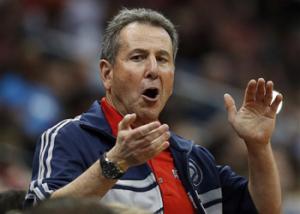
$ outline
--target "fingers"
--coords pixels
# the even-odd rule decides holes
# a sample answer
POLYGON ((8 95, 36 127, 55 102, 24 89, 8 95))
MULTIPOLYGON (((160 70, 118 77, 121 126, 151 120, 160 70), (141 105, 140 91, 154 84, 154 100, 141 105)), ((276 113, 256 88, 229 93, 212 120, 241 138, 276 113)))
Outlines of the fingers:
POLYGON ((256 81, 252 79, 253 80, 250 80, 245 91, 245 93, 244 104, 250 102, 254 102, 256 99, 256 91, 257 87, 256 85, 256 81))
POLYGON ((135 143, 137 147, 141 148, 145 148, 158 141, 162 141, 161 142, 168 140, 170 136, 169 128, 167 124, 163 124, 149 132, 148 133, 148 134, 143 136, 139 138, 138 139, 136 137, 140 136, 139 133, 141 132, 137 131, 136 133, 131 134, 131 139, 137 139, 135 143), (137 135, 133 135, 136 134, 137 132, 137 135))
POLYGON ((148 135, 153 131, 161 126, 163 126, 162 130, 163 129, 168 129, 168 126, 166 125, 159 125, 161 124, 157 121, 150 123, 136 128, 132 130, 131 134, 131 138, 135 139, 139 139, 145 137, 147 135, 148 135))
POLYGON ((160 126, 152 131, 147 135, 144 138, 145 140, 150 142, 151 141, 152 141, 157 138, 164 133, 169 131, 169 126, 166 124, 164 124, 160 126))
POLYGON ((144 153, 149 155, 149 157, 152 157, 156 155, 167 148, 169 146, 169 142, 168 141, 170 137, 170 133, 168 132, 166 132, 164 133, 154 140, 148 145, 144 148, 143 147, 143 151, 144 153))
MULTIPOLYGON (((144 163, 169 146, 169 142, 168 141, 170 137, 169 127, 165 124, 162 125, 157 121, 135 128, 119 130, 116 144, 114 147, 114 156, 121 160, 125 161, 128 166, 132 166, 137 165, 144 163)), ((125 119, 120 125, 120 128, 128 127, 128 124, 130 124, 129 119, 125 119)))
POLYGON ((125 118, 120 122, 119 127, 120 128, 118 133, 117 142, 122 144, 125 143, 129 149, 130 148, 135 149, 148 147, 151 144, 155 141, 161 141, 160 138, 164 141, 168 140, 168 139, 170 135, 169 130, 169 126, 166 124, 161 125, 158 121, 152 122, 136 128, 132 129, 128 129, 131 120, 128 115, 127 118, 125 118))
POLYGON ((279 104, 282 102, 283 98, 282 94, 278 94, 273 102, 270 107, 272 112, 275 114, 277 111, 279 104))
POLYGON ((233 121, 235 116, 237 112, 237 109, 236 108, 234 99, 230 95, 226 93, 225 95, 224 93, 224 100, 225 106, 227 110, 228 114, 228 119, 231 123, 233 121))
POLYGON ((270 106, 271 102, 272 102, 273 94, 273 83, 272 81, 268 81, 266 84, 266 92, 265 99, 264 101, 265 105, 270 106))
POLYGON ((131 124, 133 124, 133 123, 136 119, 136 115, 134 112, 133 114, 129 114, 125 115, 123 119, 122 120, 118 125, 118 130, 121 131, 119 130, 124 130, 129 129, 131 124))
POLYGON ((170 143, 167 141, 165 141, 159 145, 157 145, 159 146, 155 148, 157 148, 155 152, 153 153, 153 157, 157 155, 161 152, 169 147, 170 143))
POLYGON ((259 78, 257 82, 256 97, 256 101, 260 102, 264 102, 266 91, 265 84, 265 80, 263 78, 259 78))
POLYGON ((248 84, 246 89, 245 94, 244 104, 253 102, 257 102, 265 104, 266 106, 270 106, 272 101, 273 96, 273 85, 274 85, 272 81, 268 81, 267 84, 263 78, 259 78, 257 81, 253 80, 250 80, 248 84))

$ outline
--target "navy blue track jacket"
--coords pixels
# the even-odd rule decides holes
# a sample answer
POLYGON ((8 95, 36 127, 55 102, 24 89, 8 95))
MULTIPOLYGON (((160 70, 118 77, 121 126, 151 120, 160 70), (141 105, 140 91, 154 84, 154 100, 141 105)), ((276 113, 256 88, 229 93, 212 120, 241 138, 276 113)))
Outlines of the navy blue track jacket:
MULTIPOLYGON (((43 133, 36 147, 33 164, 32 180, 25 201, 25 206, 33 205, 39 201, 50 197, 51 193, 69 183, 90 167, 106 151, 110 150, 113 146, 115 142, 115 138, 111 134, 111 130, 105 118, 98 101, 95 101, 89 110, 85 113, 73 119, 64 120, 43 133)), ((217 214, 224 213, 232 214, 237 213, 257 213, 248 191, 246 179, 237 175, 227 166, 217 166, 212 155, 204 148, 180 137, 172 133, 170 140, 170 148, 174 161, 177 172, 197 213, 217 214)), ((106 195, 100 200, 104 202, 118 202, 133 206, 137 206, 154 213, 163 213, 163 204, 160 190, 153 173, 147 164, 143 164, 138 166, 130 168, 126 173, 106 195)))

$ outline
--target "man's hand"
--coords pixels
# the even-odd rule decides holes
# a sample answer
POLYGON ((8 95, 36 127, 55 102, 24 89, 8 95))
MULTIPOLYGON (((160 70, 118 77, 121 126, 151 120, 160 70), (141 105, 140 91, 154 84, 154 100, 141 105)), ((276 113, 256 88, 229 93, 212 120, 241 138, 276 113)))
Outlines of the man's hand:
POLYGON ((158 121, 152 122, 136 128, 131 128, 131 126, 134 122, 136 118, 136 114, 127 114, 119 124, 118 129, 118 133, 117 137, 116 144, 107 154, 108 159, 114 162, 120 163, 126 169, 132 166, 139 165, 144 163, 148 160, 155 156, 169 146, 168 140, 170 136, 169 129, 168 125, 165 124, 161 125, 158 121))
POLYGON ((281 94, 277 95, 274 101, 272 103, 273 81, 268 81, 265 85, 265 80, 261 77, 258 81, 254 80, 250 80, 245 91, 245 95, 242 107, 237 111, 234 100, 229 94, 224 94, 225 105, 228 112, 228 119, 230 123, 240 137, 245 140, 248 148, 256 148, 269 143, 271 136, 275 126, 276 112, 279 105, 283 98, 281 94))

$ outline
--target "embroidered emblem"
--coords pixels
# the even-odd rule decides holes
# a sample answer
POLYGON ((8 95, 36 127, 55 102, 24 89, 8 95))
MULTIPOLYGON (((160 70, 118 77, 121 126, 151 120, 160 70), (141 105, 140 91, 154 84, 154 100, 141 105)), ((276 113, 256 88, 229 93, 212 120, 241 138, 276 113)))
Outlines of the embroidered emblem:
POLYGON ((203 173, 199 166, 198 166, 194 160, 190 159, 189 160, 189 172, 192 183, 194 186, 198 186, 202 181, 203 177, 203 173))

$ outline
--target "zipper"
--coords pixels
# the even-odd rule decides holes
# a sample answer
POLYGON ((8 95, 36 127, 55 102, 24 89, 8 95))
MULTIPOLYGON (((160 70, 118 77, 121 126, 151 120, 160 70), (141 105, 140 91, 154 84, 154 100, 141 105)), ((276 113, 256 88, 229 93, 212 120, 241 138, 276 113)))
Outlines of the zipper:
POLYGON ((196 190, 195 190, 190 178, 189 167, 188 156, 190 153, 192 149, 192 146, 191 149, 186 153, 185 153, 184 157, 185 163, 187 167, 184 168, 186 168, 186 172, 188 176, 187 175, 188 179, 188 182, 191 188, 192 188, 192 192, 189 192, 192 198, 195 199, 197 200, 193 202, 197 205, 197 203, 199 207, 198 209, 202 214, 206 214, 205 208, 204 208, 202 203, 196 193, 196 190))
MULTIPOLYGON (((157 182, 155 174, 152 169, 149 165, 151 163, 146 162, 145 164, 147 169, 151 172, 152 176, 150 177, 152 177, 154 181, 157 185, 159 188, 159 196, 161 200, 162 208, 160 212, 158 213, 164 213, 164 206, 162 198, 162 193, 159 183, 158 185, 158 180, 157 182)), ((157 213, 156 211, 155 214, 157 213)))

